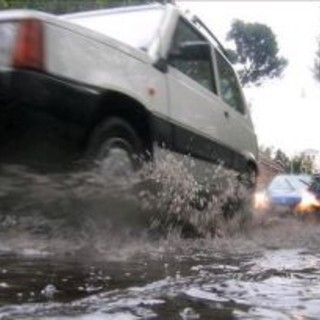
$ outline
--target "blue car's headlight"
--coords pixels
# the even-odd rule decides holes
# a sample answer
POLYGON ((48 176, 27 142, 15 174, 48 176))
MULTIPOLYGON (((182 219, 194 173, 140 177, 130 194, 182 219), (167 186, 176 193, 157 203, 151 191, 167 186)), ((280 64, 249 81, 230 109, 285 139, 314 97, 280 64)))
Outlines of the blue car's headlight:
POLYGON ((297 207, 297 210, 300 211, 306 212, 310 211, 315 207, 320 207, 320 203, 318 200, 315 196, 315 195, 308 191, 303 191, 301 195, 301 200, 297 207))
POLYGON ((268 206, 268 199, 265 192, 256 192, 254 196, 254 208, 257 209, 266 209, 268 206))

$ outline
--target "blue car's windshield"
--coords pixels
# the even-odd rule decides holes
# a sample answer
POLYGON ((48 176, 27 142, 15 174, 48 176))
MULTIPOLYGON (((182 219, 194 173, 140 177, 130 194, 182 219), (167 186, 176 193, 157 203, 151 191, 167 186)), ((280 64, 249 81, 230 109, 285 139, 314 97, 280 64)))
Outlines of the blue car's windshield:
POLYGON ((304 189, 308 187, 311 181, 311 177, 306 175, 284 175, 282 176, 277 176, 271 183, 268 189, 271 191, 298 191, 304 189))
POLYGON ((310 185, 311 181, 311 177, 309 176, 303 175, 305 176, 300 176, 288 177, 288 180, 291 185, 297 190, 303 189, 308 187, 310 185))

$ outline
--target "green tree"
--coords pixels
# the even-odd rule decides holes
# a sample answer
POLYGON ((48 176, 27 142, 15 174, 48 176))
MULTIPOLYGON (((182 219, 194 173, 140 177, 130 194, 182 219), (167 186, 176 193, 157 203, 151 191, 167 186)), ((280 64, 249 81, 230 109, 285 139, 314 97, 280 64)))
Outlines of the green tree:
POLYGON ((259 153, 271 160, 272 160, 273 154, 274 152, 274 148, 272 147, 263 146, 259 146, 259 153))
POLYGON ((314 160, 312 157, 304 155, 305 154, 301 154, 294 156, 292 159, 292 169, 293 173, 298 174, 303 173, 308 174, 312 174, 314 171, 315 166, 314 161, 314 160))
POLYGON ((279 77, 289 62, 283 57, 279 56, 278 45, 274 34, 270 27, 259 23, 246 23, 240 20, 235 20, 232 24, 231 29, 227 35, 227 40, 235 42, 235 50, 229 49, 227 50, 230 60, 239 67, 238 74, 243 85, 253 84, 258 85, 266 78, 272 78, 279 77))
POLYGON ((290 173, 291 169, 291 161, 290 159, 285 152, 278 148, 273 159, 274 161, 283 167, 285 172, 290 173))
POLYGON ((39 10, 52 13, 59 14, 71 12, 75 12, 85 10, 89 10, 127 5, 133 5, 143 3, 147 3, 147 0, 0 0, 0 9, 10 9, 25 8, 39 10))

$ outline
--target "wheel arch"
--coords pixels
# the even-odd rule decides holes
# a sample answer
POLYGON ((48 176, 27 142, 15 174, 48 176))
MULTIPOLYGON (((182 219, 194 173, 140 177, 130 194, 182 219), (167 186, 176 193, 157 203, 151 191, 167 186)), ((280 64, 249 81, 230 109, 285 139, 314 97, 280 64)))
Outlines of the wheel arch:
POLYGON ((153 137, 151 112, 139 101, 129 96, 117 91, 109 91, 101 94, 98 105, 96 110, 87 135, 87 142, 92 131, 101 123, 112 117, 118 117, 128 122, 137 133, 141 139, 148 154, 152 157, 153 155, 153 137))
POLYGON ((249 172, 254 172, 255 174, 255 181, 254 186, 256 186, 258 177, 259 175, 259 169, 258 164, 256 158, 252 153, 249 152, 245 154, 245 159, 244 172, 251 173, 249 172))
POLYGON ((247 162, 247 166, 248 168, 252 168, 256 173, 257 177, 259 174, 259 168, 257 162, 251 159, 250 158, 247 162))
POLYGON ((253 153, 251 152, 246 152, 243 154, 245 162, 245 167, 244 169, 246 170, 250 168, 254 169, 257 175, 259 174, 259 170, 258 166, 257 159, 253 153))

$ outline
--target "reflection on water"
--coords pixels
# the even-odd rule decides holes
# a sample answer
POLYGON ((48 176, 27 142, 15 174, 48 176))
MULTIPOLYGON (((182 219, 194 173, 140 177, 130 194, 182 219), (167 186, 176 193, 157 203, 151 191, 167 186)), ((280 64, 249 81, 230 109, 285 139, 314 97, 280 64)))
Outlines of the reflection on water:
MULTIPOLYGON (((195 212, 189 200, 197 186, 193 180, 182 175, 183 168, 175 167, 170 161, 170 170, 163 169, 154 173, 158 181, 163 182, 166 187, 151 193, 145 192, 158 185, 141 188, 140 181, 137 177, 119 182, 110 181, 92 172, 69 176, 49 176, 36 175, 16 167, 2 172, 0 191, 0 319, 198 319, 317 319, 320 311, 319 301, 320 297, 320 231, 318 224, 293 219, 255 216, 251 227, 245 231, 227 223, 220 224, 215 237, 188 239, 181 238, 179 233, 173 232, 162 237, 154 236, 155 229, 147 229, 152 221, 145 219, 155 214, 195 212)), ((220 210, 210 206, 202 213, 213 216, 219 216, 220 210)))
MULTIPOLYGON (((30 319, 158 319, 243 319, 295 319, 301 317, 318 319, 320 287, 319 276, 320 252, 313 246, 305 248, 292 248, 281 249, 277 248, 269 249, 262 244, 258 234, 254 231, 248 240, 247 236, 216 240, 188 240, 168 239, 140 246, 139 250, 133 246, 136 251, 125 259, 121 257, 109 256, 107 251, 95 257, 88 257, 83 252, 73 256, 59 257, 30 253, 16 255, 4 254, 0 257, 1 269, 1 297, 0 318, 5 319, 16 319, 20 317, 30 319)), ((126 243, 119 250, 128 251, 132 243, 126 243)), ((317 233, 312 227, 300 225, 302 229, 317 233)))

